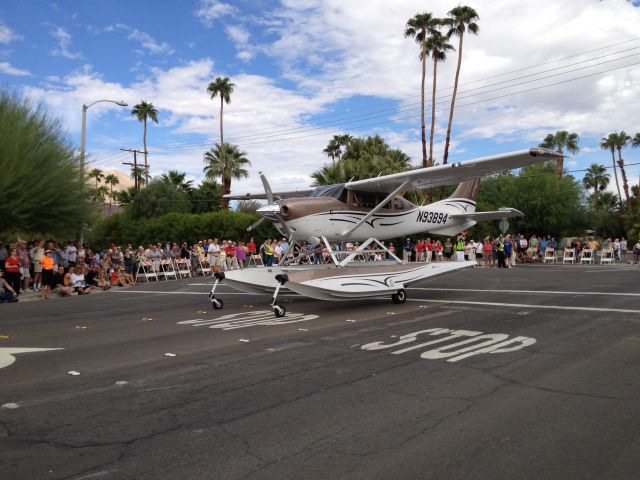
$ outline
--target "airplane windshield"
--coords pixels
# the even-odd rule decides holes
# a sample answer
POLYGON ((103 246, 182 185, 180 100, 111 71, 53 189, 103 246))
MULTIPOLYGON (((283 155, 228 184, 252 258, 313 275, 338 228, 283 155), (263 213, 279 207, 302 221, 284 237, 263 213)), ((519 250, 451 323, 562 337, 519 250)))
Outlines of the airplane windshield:
POLYGON ((340 200, 344 193, 344 184, 337 184, 335 185, 318 186, 311 192, 310 197, 332 197, 340 200))

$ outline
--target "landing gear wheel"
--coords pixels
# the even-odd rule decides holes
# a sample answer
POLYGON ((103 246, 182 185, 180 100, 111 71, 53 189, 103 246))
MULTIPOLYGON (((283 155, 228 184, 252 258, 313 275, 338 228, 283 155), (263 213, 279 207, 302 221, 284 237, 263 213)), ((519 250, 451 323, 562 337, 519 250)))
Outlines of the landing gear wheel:
POLYGON ((215 299, 214 297, 211 302, 212 306, 215 310, 219 310, 223 308, 223 301, 219 299, 215 299))
POLYGON ((404 289, 400 289, 397 293, 392 295, 392 302, 395 304, 400 304, 405 303, 407 295, 406 296, 406 292, 404 289))
POLYGON ((274 313, 277 318, 281 318, 282 317, 286 314, 286 310, 285 307, 279 304, 275 304, 273 307, 274 309, 274 313))

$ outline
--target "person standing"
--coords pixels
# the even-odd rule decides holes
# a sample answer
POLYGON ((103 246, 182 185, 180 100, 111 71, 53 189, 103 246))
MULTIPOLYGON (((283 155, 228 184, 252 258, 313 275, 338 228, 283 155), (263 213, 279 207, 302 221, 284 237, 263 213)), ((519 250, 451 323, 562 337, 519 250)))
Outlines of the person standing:
POLYGON ((503 235, 500 235, 496 241, 495 245, 497 257, 498 268, 507 268, 505 261, 505 247, 503 235))
POLYGON ((44 251, 44 255, 41 259, 42 269, 42 299, 48 299, 51 297, 49 295, 51 291, 55 286, 53 277, 54 275, 54 260, 51 254, 51 250, 48 249, 44 251))
POLYGON ((27 243, 23 241, 19 241, 18 246, 18 256, 20 260, 20 271, 23 281, 22 290, 26 291, 29 287, 31 277, 30 270, 31 262, 29 257, 29 253, 27 249, 27 243))
POLYGON ((33 269, 34 273, 33 284, 34 291, 38 291, 42 285, 42 269, 43 269, 41 261, 45 254, 42 241, 35 241, 30 253, 33 264, 33 269))
POLYGON ((413 245, 410 239, 411 238, 407 238, 403 246, 403 261, 404 263, 408 263, 411 261, 411 257, 413 248, 413 245))
POLYGON ((17 252, 17 250, 14 246, 14 248, 10 248, 9 256, 6 258, 5 263, 6 281, 12 288, 16 292, 16 296, 20 295, 21 290, 20 275, 20 259, 17 252))
POLYGON ((74 243, 70 241, 67 246, 65 250, 66 255, 69 267, 70 266, 76 267, 75 266, 77 259, 77 249, 74 243))
POLYGON ((464 261, 465 234, 459 234, 457 237, 456 242, 454 246, 455 256, 455 260, 458 261, 464 261))

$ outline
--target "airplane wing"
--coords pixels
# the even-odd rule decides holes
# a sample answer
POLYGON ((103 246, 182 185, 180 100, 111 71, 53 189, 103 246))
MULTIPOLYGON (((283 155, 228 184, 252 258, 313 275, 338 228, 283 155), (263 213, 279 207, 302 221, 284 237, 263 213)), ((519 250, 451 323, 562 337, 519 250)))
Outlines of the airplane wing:
POLYGON ((526 150, 491 156, 467 161, 417 169, 399 173, 346 183, 345 187, 350 190, 387 193, 392 192, 406 182, 411 182, 404 190, 408 191, 436 187, 436 186, 456 184, 463 181, 481 177, 550 160, 555 160, 564 156, 546 148, 536 147, 526 150))
MULTIPOLYGON (((309 196, 314 189, 306 189, 304 190, 300 190, 280 192, 273 192, 274 198, 279 199, 289 198, 296 197, 305 197, 309 196)), ((230 194, 224 195, 224 198, 231 200, 266 200, 268 196, 264 193, 252 194, 254 193, 238 194, 230 194)))
POLYGON ((524 213, 516 209, 510 208, 505 208, 497 211, 492 211, 471 213, 449 214, 449 218, 464 220, 482 221, 524 216, 524 213))

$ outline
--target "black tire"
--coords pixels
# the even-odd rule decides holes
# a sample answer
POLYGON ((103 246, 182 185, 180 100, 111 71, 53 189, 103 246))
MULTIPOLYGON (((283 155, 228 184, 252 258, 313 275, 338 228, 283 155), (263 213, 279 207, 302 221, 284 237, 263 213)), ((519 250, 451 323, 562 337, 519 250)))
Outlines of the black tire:
POLYGON ((274 306, 274 313, 277 318, 281 318, 282 317, 286 314, 286 310, 284 306, 277 304, 275 305, 274 306))
POLYGON ((212 303, 212 307, 216 310, 219 310, 223 308, 223 301, 219 299, 213 299, 211 303, 212 303))
POLYGON ((392 295, 392 302, 395 304, 400 304, 405 303, 407 295, 406 296, 406 292, 403 288, 396 293, 392 295))

